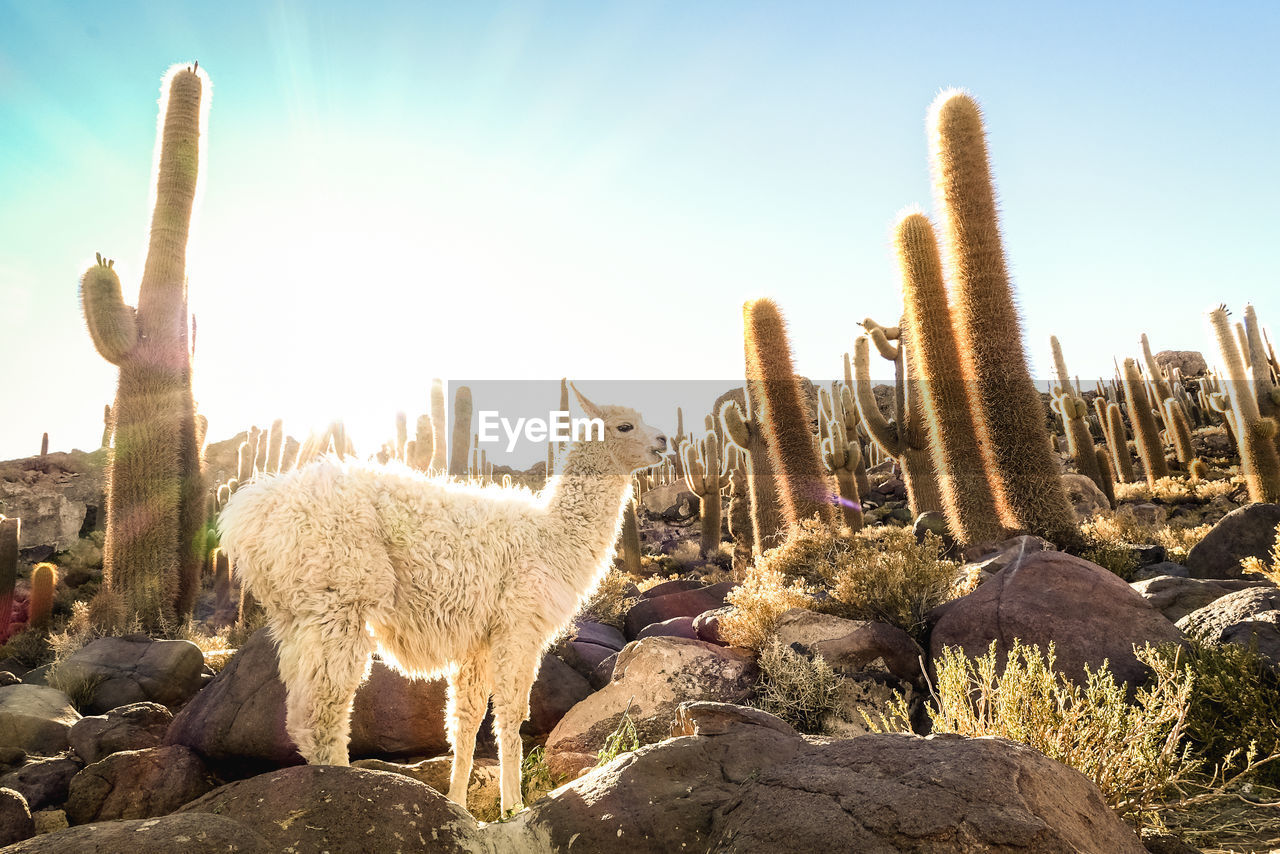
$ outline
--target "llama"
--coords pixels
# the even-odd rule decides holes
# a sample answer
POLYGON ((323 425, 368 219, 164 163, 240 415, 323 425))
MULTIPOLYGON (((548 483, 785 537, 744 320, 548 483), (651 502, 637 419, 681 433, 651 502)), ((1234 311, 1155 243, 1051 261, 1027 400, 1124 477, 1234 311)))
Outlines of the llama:
POLYGON ((310 764, 347 765, 352 704, 356 690, 368 674, 375 647, 387 663, 410 677, 446 676, 450 690, 445 722, 454 755, 448 797, 465 808, 477 732, 492 694, 499 751, 502 814, 521 808, 521 725, 529 716, 529 696, 546 646, 568 623, 610 567, 633 473, 662 461, 668 439, 629 408, 596 406, 574 389, 584 412, 606 424, 604 440, 577 442, 550 486, 537 496, 525 490, 472 487, 426 476, 403 467, 352 463, 326 458, 296 471, 259 479, 238 490, 219 516, 222 543, 247 588, 265 608, 270 632, 278 644, 279 672, 286 689, 286 729, 310 764))

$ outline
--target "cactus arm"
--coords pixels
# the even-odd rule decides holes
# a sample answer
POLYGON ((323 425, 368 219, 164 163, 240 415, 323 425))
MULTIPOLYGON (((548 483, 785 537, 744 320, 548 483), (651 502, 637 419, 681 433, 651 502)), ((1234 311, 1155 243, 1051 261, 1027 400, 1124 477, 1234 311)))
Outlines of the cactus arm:
POLYGON ((1249 363, 1255 388, 1255 394, 1261 414, 1265 416, 1273 416, 1280 412, 1273 395, 1276 387, 1272 374, 1268 351, 1264 343, 1254 307, 1246 304, 1244 314, 1245 318, 1244 322, 1249 350, 1249 363))
POLYGON ((120 365, 139 342, 136 310, 124 302, 119 278, 113 267, 114 262, 97 254, 97 263, 87 270, 81 280, 81 300, 87 326, 96 349, 110 363, 120 365))
POLYGON ((722 406, 719 414, 721 423, 725 433, 733 445, 745 452, 750 441, 750 427, 746 421, 742 410, 736 402, 731 400, 725 402, 722 406))
POLYGON ((883 416, 873 394, 870 377, 869 355, 869 339, 865 336, 860 336, 855 340, 854 363, 855 387, 854 394, 858 412, 861 420, 873 441, 889 456, 898 457, 901 453, 901 444, 896 430, 883 416))

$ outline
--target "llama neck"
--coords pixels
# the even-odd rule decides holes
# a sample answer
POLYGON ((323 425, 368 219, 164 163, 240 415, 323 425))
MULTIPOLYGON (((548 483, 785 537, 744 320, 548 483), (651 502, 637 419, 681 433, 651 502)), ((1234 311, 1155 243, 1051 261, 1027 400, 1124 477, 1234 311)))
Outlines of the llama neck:
POLYGON ((573 559, 566 564, 564 580, 580 593, 592 586, 614 551, 625 503, 630 498, 632 478, 629 473, 622 473, 607 451, 597 442, 582 442, 575 446, 565 461, 563 473, 554 479, 548 509, 551 520, 552 547, 573 552, 573 559))

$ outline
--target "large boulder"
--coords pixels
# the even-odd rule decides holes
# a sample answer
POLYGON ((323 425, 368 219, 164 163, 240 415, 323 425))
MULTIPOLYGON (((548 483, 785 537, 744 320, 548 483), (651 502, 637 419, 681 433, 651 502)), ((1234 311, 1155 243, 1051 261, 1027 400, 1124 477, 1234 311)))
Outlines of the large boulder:
POLYGON ((48 756, 54 755, 68 748, 68 731, 81 717, 67 696, 60 691, 44 686, 19 683, 0 687, 0 745, 19 748, 28 754, 48 756))
POLYGON ((1243 589, 1220 598, 1182 618, 1177 625, 1188 635, 1215 644, 1233 643, 1247 646, 1256 643, 1258 652, 1280 667, 1280 591, 1272 586, 1243 589))
POLYGON ((659 637, 633 642, 618 655, 611 683, 573 707, 548 736, 546 747, 551 769, 562 776, 573 776, 596 763, 596 756, 607 736, 617 728, 625 712, 635 725, 640 743, 654 742, 668 735, 670 721, 679 703, 690 700, 738 702, 748 697, 759 675, 753 656, 745 650, 728 649, 700 641, 681 638, 659 637))
POLYGON ((423 783, 400 774, 338 766, 302 766, 283 769, 225 785, 182 807, 179 814, 217 815, 237 821, 264 838, 272 851, 320 852, 325 851, 389 851, 474 852, 482 849, 476 822, 466 811, 423 783))
POLYGON ((974 591, 935 610, 936 623, 931 636, 930 653, 936 659, 945 647, 959 647, 971 658, 986 654, 993 640, 1002 659, 1017 639, 1045 650, 1051 642, 1055 643, 1058 670, 1078 683, 1085 678, 1084 668, 1097 669, 1106 660, 1116 678, 1135 685, 1146 679, 1146 670, 1133 653, 1134 644, 1180 641, 1183 636, 1174 625, 1115 574, 1084 559, 1054 550, 1028 553, 1023 560, 1012 563, 974 591))
MULTIPOLYGON (((278 676, 276 647, 265 629, 254 634, 225 666, 221 673, 172 720, 164 743, 186 745, 215 763, 286 765, 303 762, 285 728, 285 689, 278 676)), ((351 756, 392 755, 436 755, 448 749, 444 728, 445 682, 408 680, 376 661, 369 678, 357 692, 352 719, 351 756)))
POLYGON ((183 746, 173 745, 139 750, 118 752, 84 768, 71 781, 65 810, 70 824, 83 824, 106 820, 147 818, 169 814, 188 802, 213 789, 218 784, 197 754, 183 746))
MULTIPOLYGON (((473 760, 472 770, 467 789, 467 811, 479 821, 496 821, 501 817, 500 802, 500 766, 496 759, 478 757, 473 760)), ((368 770, 398 773, 422 782, 441 794, 448 793, 452 771, 452 756, 446 755, 407 764, 377 759, 364 759, 353 761, 352 766, 368 770)))
POLYGON ((537 677, 530 692, 529 703, 530 715, 520 730, 523 734, 535 739, 540 739, 548 735, 568 711, 591 694, 592 690, 587 678, 556 656, 549 653, 543 656, 537 677))
POLYGON ((148 701, 175 708, 190 699, 203 685, 204 658, 198 646, 186 640, 154 640, 141 633, 122 637, 107 637, 94 640, 67 658, 58 668, 59 681, 63 684, 81 683, 91 687, 87 711, 99 714, 127 704, 148 701))
POLYGON ((781 642, 812 655, 821 655, 829 665, 843 673, 855 673, 873 669, 887 671, 899 679, 918 683, 923 676, 919 661, 923 653, 918 644, 903 630, 884 623, 850 620, 802 609, 791 609, 779 618, 776 630, 781 642))
POLYGON ((104 507, 102 467, 80 451, 71 454, 56 452, 47 455, 43 462, 33 459, 11 462, 0 467, 0 514, 22 519, 19 547, 24 550, 40 548, 62 551, 70 548, 93 523, 101 518, 100 508, 104 507))
POLYGON ((34 823, 27 801, 19 792, 8 788, 0 788, 0 848, 33 836, 35 832, 34 823))
POLYGON ((646 626, 679 617, 696 617, 706 611, 718 608, 725 604, 725 598, 734 585, 730 581, 718 584, 639 599, 627 612, 624 622, 624 631, 627 638, 634 640, 646 626))
POLYGON ((33 837, 4 850, 6 854, 118 854, 174 854, 277 854, 282 848, 269 846, 263 838, 243 824, 222 816, 205 814, 176 814, 158 818, 103 822, 70 828, 33 837))
POLYGON ((1134 582, 1130 586, 1168 619, 1174 622, 1226 595, 1244 589, 1270 586, 1265 580, 1235 579, 1205 579, 1170 576, 1165 575, 1134 582))
POLYGON ((144 749, 161 745, 173 716, 165 707, 156 703, 142 702, 119 707, 103 715, 84 717, 73 725, 69 733, 69 745, 85 763, 94 763, 108 755, 119 751, 144 749))
POLYGON ((1186 565, 1191 578, 1241 578, 1244 574, 1240 564, 1245 557, 1254 556, 1266 561, 1276 541, 1276 529, 1280 521, 1280 504, 1255 503, 1240 507, 1226 514, 1188 554, 1186 565))
POLYGON ((1154 358, 1157 364, 1166 371, 1177 369, 1184 378, 1200 376, 1207 371, 1207 363, 1201 351, 1173 350, 1164 350, 1155 354, 1154 358))
POLYGON ((37 811, 45 808, 62 804, 67 798, 70 782, 83 766, 73 758, 60 757, 35 760, 16 770, 0 776, 0 786, 12 789, 23 795, 31 809, 37 811))

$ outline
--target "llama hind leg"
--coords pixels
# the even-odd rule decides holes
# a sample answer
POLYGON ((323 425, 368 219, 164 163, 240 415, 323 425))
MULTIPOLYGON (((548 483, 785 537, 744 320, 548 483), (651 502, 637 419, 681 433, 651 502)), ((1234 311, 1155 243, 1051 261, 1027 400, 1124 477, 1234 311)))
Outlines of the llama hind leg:
POLYGON ((461 806, 466 807, 467 793, 473 762, 477 733, 487 709, 491 688, 489 651, 485 648, 461 662, 456 672, 449 676, 449 698, 446 716, 449 740, 453 749, 453 762, 448 798, 461 806))
POLYGON ((540 649, 519 648, 514 644, 500 652, 495 650, 494 665, 494 725, 499 747, 501 808, 503 816, 522 807, 521 772, 523 748, 520 731, 522 725, 529 716, 529 695, 540 664, 540 649))
POLYGON ((309 765, 349 765, 348 750, 351 712, 356 690, 367 676, 371 661, 372 642, 364 628, 364 621, 353 614, 338 613, 306 621, 296 618, 289 620, 276 635, 279 640, 279 672, 286 689, 286 729, 309 765))

